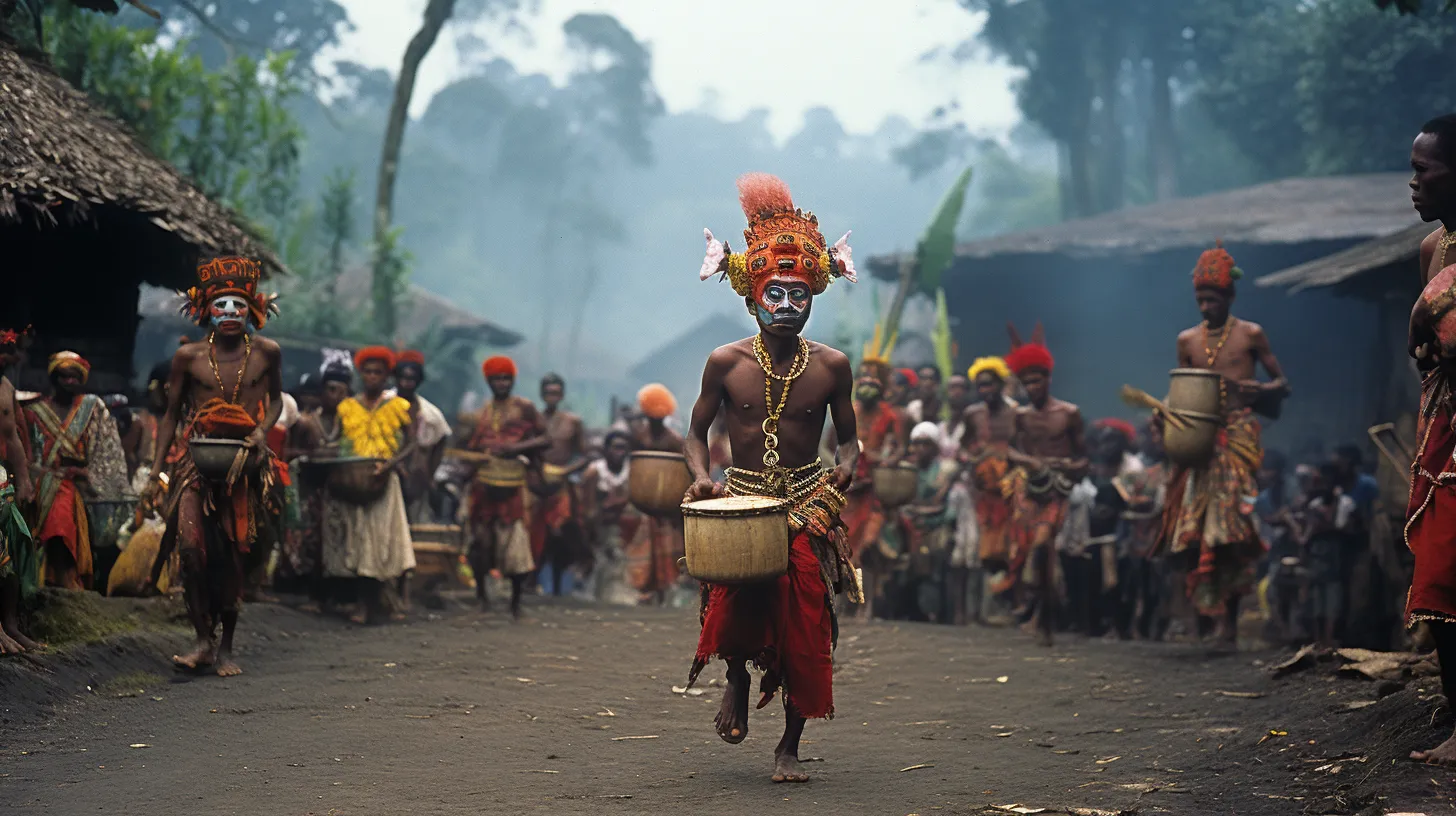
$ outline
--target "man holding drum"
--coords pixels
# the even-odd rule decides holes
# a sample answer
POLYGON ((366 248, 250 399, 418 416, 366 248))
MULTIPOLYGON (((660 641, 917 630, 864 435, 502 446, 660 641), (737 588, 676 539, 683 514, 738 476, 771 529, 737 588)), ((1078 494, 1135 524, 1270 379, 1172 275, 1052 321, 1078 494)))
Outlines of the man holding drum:
POLYGON ((833 592, 861 595, 839 516, 859 451, 853 400, 853 369, 843 352, 801 338, 814 295, 824 292, 833 277, 856 278, 847 235, 828 247, 813 215, 795 208, 786 185, 772 175, 748 174, 738 181, 740 201, 749 223, 746 253, 734 253, 705 230, 708 246, 700 277, 705 280, 717 273, 729 280, 759 324, 760 334, 716 349, 709 357, 684 450, 694 481, 684 499, 690 503, 725 495, 786 500, 791 544, 786 574, 762 583, 706 585, 700 640, 688 684, 716 656, 728 662, 727 687, 715 724, 721 739, 735 745, 748 735, 749 660, 764 670, 759 709, 782 687, 787 727, 775 751, 774 782, 807 782, 798 758, 798 744, 807 718, 832 717, 833 592), (722 484, 713 483, 709 472, 708 433, 720 409, 724 407, 733 460, 722 484), (833 417, 837 438, 837 466, 831 471, 821 466, 817 449, 827 413, 833 417))
POLYGON ((261 272, 255 260, 224 256, 198 265, 198 284, 187 291, 183 312, 210 332, 205 340, 186 344, 175 352, 167 385, 167 407, 159 425, 148 493, 152 499, 164 489, 159 476, 171 470, 163 515, 181 553, 186 607, 198 641, 193 651, 173 659, 179 667, 194 670, 211 665, 220 677, 242 673, 230 654, 243 589, 246 556, 268 525, 263 514, 279 512, 277 463, 266 443, 266 434, 281 415, 281 350, 274 341, 253 335, 276 310, 271 297, 257 293, 261 272), (264 463, 254 472, 223 482, 203 481, 186 445, 169 468, 167 455, 182 421, 185 439, 205 437, 243 440, 264 463), (208 535, 220 536, 223 547, 207 547, 208 535), (220 620, 223 629, 220 643, 213 638, 220 620))
POLYGON ((1200 468, 1179 467, 1172 473, 1166 498, 1162 542, 1175 560, 1175 572, 1186 572, 1188 593, 1199 613, 1218 619, 1217 637, 1228 645, 1236 642, 1239 601, 1254 586, 1253 566, 1265 550, 1252 509, 1258 490, 1255 478, 1262 459, 1261 426, 1253 411, 1284 398, 1288 384, 1261 326, 1232 316, 1229 310, 1235 294, 1235 282, 1242 274, 1229 253, 1220 245, 1201 254, 1192 274, 1196 301, 1204 322, 1179 334, 1176 348, 1179 367, 1212 370, 1220 375, 1220 412, 1225 422, 1211 459, 1200 468), (1255 375, 1261 363, 1272 379, 1261 383, 1255 375))

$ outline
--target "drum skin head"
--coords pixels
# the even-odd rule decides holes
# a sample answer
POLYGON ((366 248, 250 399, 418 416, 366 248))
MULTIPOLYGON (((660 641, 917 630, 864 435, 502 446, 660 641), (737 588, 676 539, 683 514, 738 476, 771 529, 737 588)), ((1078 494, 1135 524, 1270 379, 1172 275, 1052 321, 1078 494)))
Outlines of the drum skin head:
POLYGON ((749 496, 730 496, 697 501, 684 505, 685 509, 706 513, 761 510, 768 511, 778 509, 785 503, 781 500, 767 497, 749 496))

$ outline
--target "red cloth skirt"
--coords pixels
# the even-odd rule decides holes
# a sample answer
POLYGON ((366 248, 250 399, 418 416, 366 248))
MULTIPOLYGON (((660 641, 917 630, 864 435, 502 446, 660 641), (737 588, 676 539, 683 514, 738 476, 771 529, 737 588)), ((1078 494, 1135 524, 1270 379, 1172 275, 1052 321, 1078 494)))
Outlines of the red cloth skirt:
POLYGON ((1420 441, 1412 480, 1405 530, 1406 544, 1414 555, 1414 572, 1406 606, 1407 624, 1412 625, 1422 620, 1456 622, 1456 463, 1452 460, 1456 447, 1456 419, 1448 386, 1441 372, 1432 372, 1423 385, 1422 408, 1417 437, 1420 441))
POLYGON ((832 649, 833 623, 829 597, 807 532, 798 533, 791 543, 788 574, 771 583, 736 585, 711 585, 690 683, 706 663, 715 658, 752 660, 765 674, 760 690, 771 695, 782 685, 787 705, 804 718, 828 718, 833 716, 832 679, 832 649))

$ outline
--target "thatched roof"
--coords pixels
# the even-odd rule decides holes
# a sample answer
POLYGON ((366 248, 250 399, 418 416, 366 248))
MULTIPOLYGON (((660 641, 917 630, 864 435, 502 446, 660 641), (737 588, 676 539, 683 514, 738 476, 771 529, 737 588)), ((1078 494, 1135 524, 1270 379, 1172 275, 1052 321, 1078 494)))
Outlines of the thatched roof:
POLYGON ((37 58, 16 52, 14 45, 0 39, 0 223, 28 221, 51 225, 61 219, 88 220, 94 208, 114 208, 143 215, 149 223, 203 255, 240 254, 259 259, 270 274, 285 271, 278 258, 238 226, 232 212, 209 199, 175 168, 153 155, 119 122, 102 111, 37 58))
POLYGON ((1359 244, 1339 252, 1260 277, 1254 282, 1260 287, 1289 287, 1291 294, 1311 288, 1352 284, 1360 276, 1385 269, 1406 267, 1411 281, 1415 281, 1421 242, 1433 229, 1432 225, 1418 223, 1401 231, 1359 244))
MULTIPOLYGON (((1388 173, 1332 177, 1288 179, 1234 190, 1137 207, 1038 229, 1013 233, 958 245, 956 262, 984 260, 1000 256, 1064 255, 1071 257, 1103 257, 1206 248, 1216 239, 1244 246, 1366 239, 1386 236, 1409 227, 1416 219, 1410 203, 1406 174, 1388 173)), ((898 275, 899 254, 870 258, 869 267, 875 277, 892 280, 898 275)))

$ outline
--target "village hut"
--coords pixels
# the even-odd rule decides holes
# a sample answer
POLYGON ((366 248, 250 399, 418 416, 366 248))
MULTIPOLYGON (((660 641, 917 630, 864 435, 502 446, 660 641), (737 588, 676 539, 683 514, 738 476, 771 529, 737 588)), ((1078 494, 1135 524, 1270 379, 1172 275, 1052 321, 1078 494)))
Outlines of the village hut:
MULTIPOLYGON (((1253 285, 1257 277, 1411 230, 1417 219, 1410 206, 1405 174, 1368 174, 1338 177, 1290 179, 1198 197, 1170 201, 963 244, 943 279, 958 348, 967 357, 1007 351, 1006 322, 1013 321, 1024 334, 1040 320, 1057 361, 1053 391, 1079 405, 1088 417, 1129 414, 1118 398, 1118 387, 1126 382, 1160 395, 1175 364, 1176 333, 1199 322, 1189 276, 1199 254, 1221 239, 1247 274, 1233 308, 1237 315, 1264 325, 1294 389, 1281 420, 1267 429, 1270 444, 1299 449, 1361 439, 1372 418, 1366 394, 1385 385, 1388 363, 1376 350, 1384 329, 1374 301, 1339 296, 1327 286, 1306 291, 1296 302, 1270 287, 1253 285)), ((871 273, 886 282, 896 278, 899 256, 871 258, 871 273)))
POLYGON ((268 276, 285 271, 277 257, 240 227, 229 210, 212 201, 171 166, 150 153, 122 124, 100 110, 49 67, 43 58, 19 52, 13 44, 0 40, 0 272, 0 326, 33 326, 37 338, 19 375, 21 388, 42 388, 46 358, 55 351, 71 348, 92 362, 91 388, 99 391, 122 390, 131 378, 139 287, 144 283, 175 289, 190 286, 199 257, 239 253, 259 260, 268 276))

